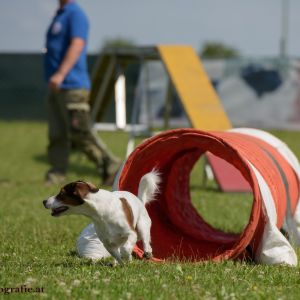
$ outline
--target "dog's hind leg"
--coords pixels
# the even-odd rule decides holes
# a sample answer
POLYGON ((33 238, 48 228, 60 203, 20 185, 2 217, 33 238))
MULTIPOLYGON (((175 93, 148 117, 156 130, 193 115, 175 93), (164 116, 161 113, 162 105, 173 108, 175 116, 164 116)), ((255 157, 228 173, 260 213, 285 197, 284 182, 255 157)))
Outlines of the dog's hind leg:
POLYGON ((151 220, 147 212, 145 211, 144 213, 143 211, 137 223, 136 229, 137 228, 138 235, 142 242, 144 251, 144 257, 148 259, 150 259, 152 256, 152 248, 150 244, 151 240, 150 232, 151 224, 151 220))
POLYGON ((135 245, 137 241, 137 235, 135 231, 131 231, 127 240, 124 245, 120 248, 121 258, 125 260, 130 261, 132 260, 132 252, 135 245))

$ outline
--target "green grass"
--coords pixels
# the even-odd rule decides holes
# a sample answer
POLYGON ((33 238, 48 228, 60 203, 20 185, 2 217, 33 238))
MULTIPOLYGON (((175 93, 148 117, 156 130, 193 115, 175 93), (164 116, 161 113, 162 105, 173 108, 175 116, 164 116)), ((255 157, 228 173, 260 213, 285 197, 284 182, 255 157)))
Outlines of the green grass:
MULTIPOLYGON (((72 216, 64 218, 52 218, 42 206, 42 200, 57 191, 59 187, 44 187, 42 178, 48 167, 45 154, 46 142, 46 125, 42 123, 1 122, 0 127, 0 195, 0 289, 6 287, 18 287, 24 283, 28 287, 44 289, 44 293, 0 295, 4 299, 17 299, 38 297, 53 299, 299 299, 300 278, 299 269, 282 266, 264 266, 251 263, 227 261, 220 263, 159 263, 155 264, 136 260, 132 263, 121 267, 110 267, 104 264, 91 262, 77 257, 74 251, 76 240, 80 231, 90 222, 82 216, 72 216)), ((191 186, 193 203, 204 217, 214 226, 230 232, 240 232, 247 222, 251 205, 251 195, 235 194, 221 194, 211 182, 206 189, 201 187, 201 165, 198 165, 192 175, 191 186)), ((92 164, 76 152, 71 158, 68 180, 81 179, 92 181, 97 184, 99 179, 92 164)), ((124 156, 127 136, 121 133, 106 133, 101 136, 117 155, 124 156)), ((299 132, 274 132, 295 151, 296 155, 300 157, 300 143, 299 132)))

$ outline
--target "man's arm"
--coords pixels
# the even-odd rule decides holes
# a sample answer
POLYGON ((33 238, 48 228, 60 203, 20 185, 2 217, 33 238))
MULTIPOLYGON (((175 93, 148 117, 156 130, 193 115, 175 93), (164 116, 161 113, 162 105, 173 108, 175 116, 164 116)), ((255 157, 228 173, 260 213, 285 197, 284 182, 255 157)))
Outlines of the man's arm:
POLYGON ((49 89, 55 90, 59 88, 63 81, 66 76, 75 64, 80 56, 80 55, 84 48, 85 44, 85 40, 76 37, 71 40, 71 43, 61 64, 59 68, 56 73, 53 74, 49 81, 49 89))

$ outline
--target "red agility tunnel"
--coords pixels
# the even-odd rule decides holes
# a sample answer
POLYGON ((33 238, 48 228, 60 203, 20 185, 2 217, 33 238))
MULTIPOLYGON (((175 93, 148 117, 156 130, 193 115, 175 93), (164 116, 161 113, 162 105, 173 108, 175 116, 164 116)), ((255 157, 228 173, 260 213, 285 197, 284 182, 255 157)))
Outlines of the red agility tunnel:
MULTIPOLYGON (((185 260, 199 261, 210 259, 216 261, 253 256, 260 244, 267 221, 266 205, 258 178, 267 184, 272 200, 271 206, 275 207, 276 221, 277 228, 281 228, 288 208, 294 214, 299 198, 299 180, 291 165, 276 148, 261 138, 237 132, 205 132, 192 129, 178 129, 164 132, 149 139, 136 148, 125 163, 120 175, 118 183, 120 190, 127 190, 137 195, 138 184, 142 176, 154 168, 160 172, 162 180, 159 193, 156 197, 157 201, 151 202, 147 208, 152 221, 151 237, 154 257, 159 259, 174 258, 185 260), (212 227, 200 216, 191 203, 189 184, 189 179, 192 168, 199 158, 207 151, 223 159, 236 168, 250 185, 253 193, 253 203, 250 217, 247 225, 240 234, 232 234, 223 232, 212 227)), ((142 251, 137 247, 136 251, 139 255, 142 251)))

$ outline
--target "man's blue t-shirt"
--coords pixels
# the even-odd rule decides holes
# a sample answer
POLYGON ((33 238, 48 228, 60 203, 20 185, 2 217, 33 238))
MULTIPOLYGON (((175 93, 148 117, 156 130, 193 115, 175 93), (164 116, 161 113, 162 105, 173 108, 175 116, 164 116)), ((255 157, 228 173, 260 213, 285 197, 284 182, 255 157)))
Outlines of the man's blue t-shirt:
POLYGON ((89 25, 87 17, 78 5, 72 1, 57 11, 57 13, 51 23, 47 32, 46 43, 46 52, 44 61, 45 69, 45 74, 47 82, 48 82, 50 78, 58 69, 66 53, 72 39, 77 37, 85 40, 85 46, 78 60, 65 78, 61 86, 62 89, 90 88, 90 81, 87 68, 86 53, 86 46, 87 42, 89 25))

